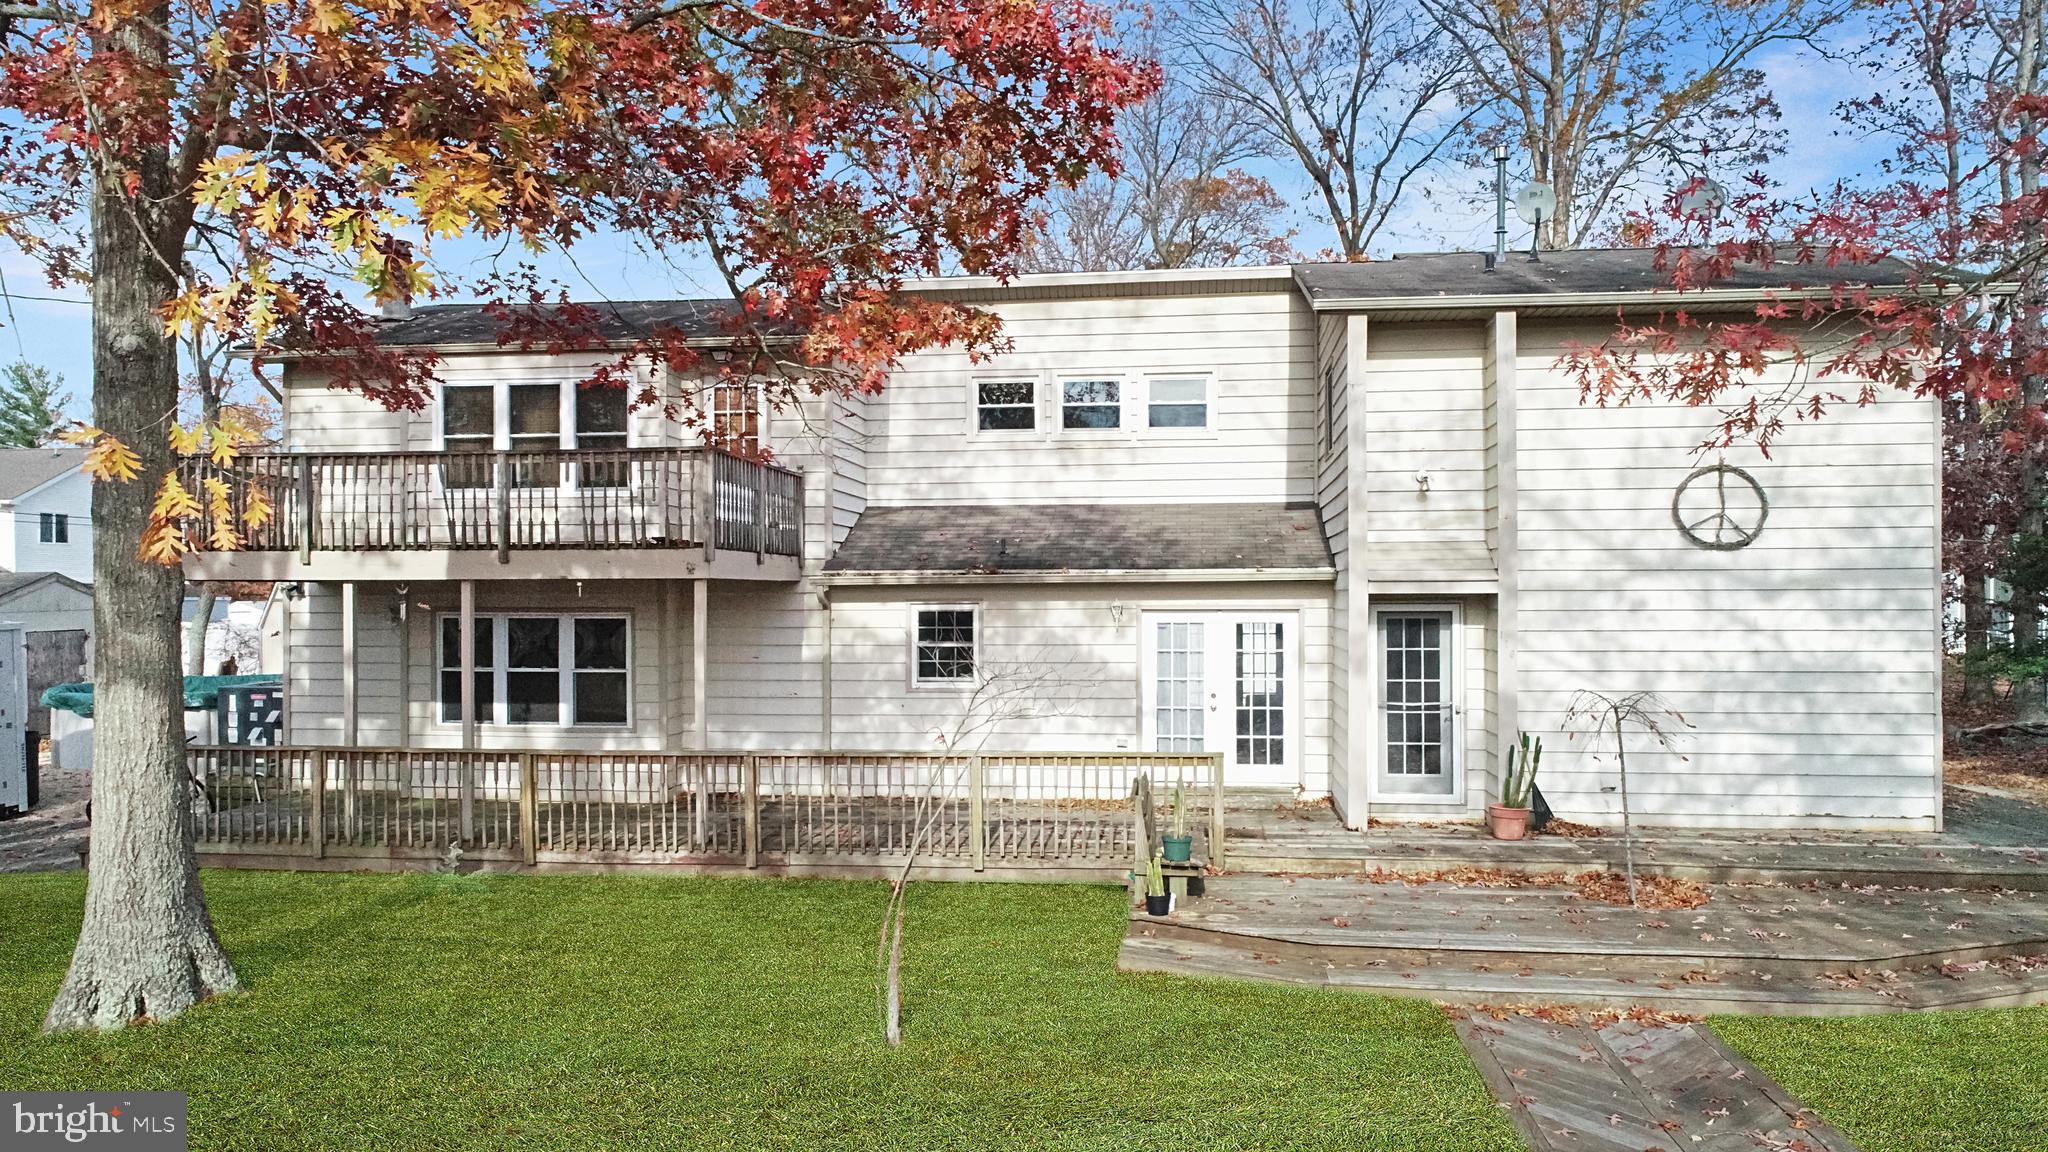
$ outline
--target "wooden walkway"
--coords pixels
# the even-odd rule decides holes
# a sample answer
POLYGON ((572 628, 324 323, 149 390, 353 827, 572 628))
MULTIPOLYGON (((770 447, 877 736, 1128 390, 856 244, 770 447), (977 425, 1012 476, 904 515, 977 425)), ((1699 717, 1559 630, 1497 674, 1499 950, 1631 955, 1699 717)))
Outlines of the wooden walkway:
POLYGON ((2048 1002, 2048 896, 2032 893, 1820 889, 1777 886, 1714 886, 1709 904, 1692 910, 1641 911, 1584 899, 1569 888, 1485 888, 1334 877, 1232 876, 1211 878, 1206 894, 1165 919, 1135 915, 1118 957, 1122 969, 1314 984, 1468 1004, 1560 1004, 1619 1009, 1642 1005, 1672 1012, 1839 1015, 2048 1002))
POLYGON ((1474 1013, 1456 1020, 1457 1033, 1482 1076, 1532 1152, 1788 1152, 1856 1152, 1856 1146, 1702 1025, 1645 1025, 1625 1020, 1601 1027, 1523 1017, 1498 1020, 1474 1013))
MULTIPOLYGON (((1739 832, 1638 828, 1636 858, 1640 870, 1706 882, 1858 884, 1934 887, 1994 887, 2048 891, 2048 810, 1987 793, 1952 790, 1948 831, 1941 833, 1739 832)), ((1297 805, 1275 795, 1247 791, 1228 793, 1225 819, 1228 853, 1233 871, 1337 875, 1428 872, 1477 867, 1533 872, 1615 871, 1621 867, 1622 846, 1618 831, 1586 840, 1541 834, 1519 842, 1494 841, 1475 823, 1391 824, 1359 832, 1344 829, 1327 805, 1297 805)))

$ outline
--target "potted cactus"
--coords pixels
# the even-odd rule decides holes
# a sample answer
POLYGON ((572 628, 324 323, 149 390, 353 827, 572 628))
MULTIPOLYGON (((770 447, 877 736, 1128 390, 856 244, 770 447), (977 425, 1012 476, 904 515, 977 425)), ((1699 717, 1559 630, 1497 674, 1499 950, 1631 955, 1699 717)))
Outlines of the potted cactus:
POLYGON ((1171 833, 1161 837, 1163 855, 1166 862, 1185 863, 1191 860, 1192 837, 1189 827, 1186 790, 1184 782, 1177 780, 1174 790, 1173 797, 1171 833))
POLYGON ((1145 879, 1145 901, 1147 913, 1153 916, 1166 916, 1171 910, 1171 898, 1167 890, 1163 869, 1163 850, 1155 850, 1153 857, 1148 861, 1145 879))
POLYGON ((1542 739, 1522 731, 1517 747, 1511 748, 1502 784, 1500 802, 1489 804, 1487 810, 1489 830, 1494 839, 1519 840, 1526 836, 1530 815, 1530 800, 1542 754, 1542 739))

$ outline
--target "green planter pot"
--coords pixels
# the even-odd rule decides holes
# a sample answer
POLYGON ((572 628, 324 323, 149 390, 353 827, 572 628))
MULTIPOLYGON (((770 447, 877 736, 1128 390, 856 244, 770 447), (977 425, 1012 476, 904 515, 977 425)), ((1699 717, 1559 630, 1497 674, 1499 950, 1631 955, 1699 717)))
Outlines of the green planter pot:
POLYGON ((1166 835, 1161 838, 1165 862, 1185 863, 1191 860, 1192 835, 1178 836, 1166 835))

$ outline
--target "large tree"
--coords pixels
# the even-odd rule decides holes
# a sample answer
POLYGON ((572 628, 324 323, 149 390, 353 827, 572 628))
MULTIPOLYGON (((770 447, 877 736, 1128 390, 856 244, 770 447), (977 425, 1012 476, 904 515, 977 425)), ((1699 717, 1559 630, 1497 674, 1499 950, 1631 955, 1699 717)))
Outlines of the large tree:
POLYGON ((1468 64, 1414 0, 1185 0, 1172 59, 1202 90, 1238 108, 1267 154, 1299 173, 1311 191, 1306 200, 1332 233, 1331 253, 1342 259, 1364 259, 1420 174, 1448 153, 1476 109, 1455 99, 1468 64))
MULTIPOLYGON (((670 331, 646 331, 587 384, 626 387, 628 365, 650 361, 687 373, 770 374, 786 398, 822 389, 875 389, 905 351, 954 339, 984 350, 997 338, 994 320, 959 305, 903 300, 891 291, 906 277, 952 271, 1008 275, 1044 188, 1114 163, 1113 120, 1155 83, 1153 72, 1105 46, 1106 18, 1081 0, 31 0, 0 3, 0 224, 58 280, 90 280, 94 347, 92 450, 98 668, 92 861, 81 940, 45 1027, 105 1027, 170 1015, 237 982, 210 924, 193 864, 178 693, 179 556, 191 546, 235 547, 234 518, 221 514, 212 540, 187 535, 202 502, 226 513, 232 493, 183 490, 172 469, 177 451, 234 452, 251 434, 235 420, 179 423, 180 339, 294 346, 339 385, 403 408, 425 403, 436 362, 378 348, 372 320, 350 302, 351 284, 378 303, 462 292, 492 300, 509 341, 595 347, 596 313, 575 307, 531 307, 552 296, 526 267, 498 269, 465 282, 435 256, 457 237, 542 255, 609 231, 665 253, 702 254, 733 293, 728 346, 714 359, 670 331), (795 353, 771 335, 801 329, 795 353)), ((246 522, 267 514, 259 494, 248 493, 246 522)))
MULTIPOLYGON (((1292 256, 1292 230, 1284 225, 1287 204, 1268 180, 1249 170, 1264 152, 1260 136, 1245 107, 1199 88, 1189 77, 1169 75, 1157 93, 1126 111, 1118 124, 1122 169, 1115 174, 1097 173, 1074 185, 1057 187, 1049 194, 1046 215, 1021 263, 1026 271, 1040 272, 1207 267, 1285 262, 1292 256)), ((1140 46, 1146 54, 1164 54, 1164 43, 1156 37, 1140 46)))
POLYGON ((1581 247, 1662 191, 1715 171, 1731 178, 1767 160, 1780 147, 1779 112, 1759 62, 1766 50, 1804 45, 1849 7, 1847 0, 1421 0, 1468 66, 1465 99, 1486 109, 1474 122, 1481 153, 1505 143, 1523 159, 1533 179, 1551 184, 1558 210, 1543 226, 1540 243, 1547 248, 1581 247))

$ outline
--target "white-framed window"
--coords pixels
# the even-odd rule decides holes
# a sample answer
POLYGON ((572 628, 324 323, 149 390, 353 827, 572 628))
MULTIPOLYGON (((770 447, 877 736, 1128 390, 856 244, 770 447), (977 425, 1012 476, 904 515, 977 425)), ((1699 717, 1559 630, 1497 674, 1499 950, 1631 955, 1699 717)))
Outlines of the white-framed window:
POLYGON ((68 543, 68 514, 43 512, 39 514, 39 539, 41 543, 68 543))
POLYGON ((1146 424, 1150 430, 1181 431, 1203 431, 1210 427, 1210 377, 1200 374, 1163 374, 1147 377, 1146 424))
POLYGON ((1071 377, 1060 380, 1061 430, 1066 431, 1116 431, 1122 427, 1122 404, 1123 382, 1116 377, 1071 377))
POLYGON ((975 680, 979 633, 979 611, 976 605, 919 605, 912 608, 911 645, 912 683, 918 686, 947 686, 971 684, 975 680))
MULTIPOLYGON (((526 452, 572 449, 611 450, 628 448, 630 400, 626 386, 583 386, 580 380, 534 382, 448 383, 440 389, 440 443, 447 453, 526 452)), ((528 459, 515 462, 512 484, 522 487, 552 487, 561 484, 564 470, 555 461, 528 459)), ((494 482, 493 464, 484 460, 449 463, 443 470, 449 488, 490 487, 494 482)), ((615 486, 623 478, 623 466, 605 465, 585 470, 578 482, 592 486, 615 486)))
POLYGON ((741 381, 724 381, 713 386, 712 409, 707 427, 709 441, 713 447, 744 457, 759 457, 763 448, 763 395, 759 384, 741 381))
MULTIPOLYGON (((630 622, 624 614, 558 614, 518 612, 475 616, 473 637, 476 719, 479 724, 541 726, 626 727, 631 719, 630 622)), ((436 715, 441 723, 461 723, 460 616, 446 613, 440 617, 437 638, 436 715)))
POLYGON ((1037 380, 1026 376, 975 380, 975 429, 981 433, 1034 432, 1037 426, 1037 380))

